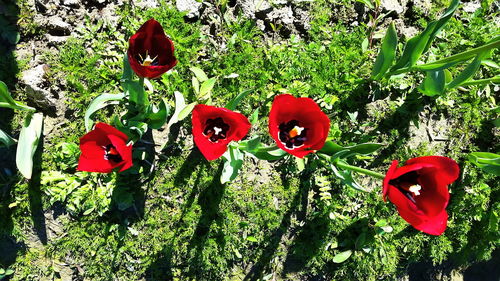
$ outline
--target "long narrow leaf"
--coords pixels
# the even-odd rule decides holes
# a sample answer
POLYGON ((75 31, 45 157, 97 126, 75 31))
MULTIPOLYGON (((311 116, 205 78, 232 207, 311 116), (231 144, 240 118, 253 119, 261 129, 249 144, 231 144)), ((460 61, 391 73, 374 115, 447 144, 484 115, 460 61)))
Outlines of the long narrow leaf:
POLYGON ((251 93, 253 92, 253 89, 249 89, 243 91, 234 98, 227 103, 225 107, 226 108, 230 110, 235 110, 236 107, 241 101, 242 100, 251 93))
POLYGON ((16 141, 3 131, 0 128, 0 147, 3 142, 3 145, 7 146, 7 147, 12 145, 16 143, 16 141))
POLYGON ((481 65, 482 61, 488 54, 488 52, 485 52, 485 53, 478 55, 469 65, 450 82, 447 86, 448 89, 452 89, 457 87, 471 78, 472 78, 477 71, 481 65))
POLYGON ((11 96, 8 89, 7 85, 2 81, 0 81, 0 102, 4 102, 9 104, 12 106, 16 106, 16 102, 15 101, 11 96))
POLYGON ((38 146, 43 127, 43 113, 35 113, 29 115, 25 121, 22 129, 21 129, 16 155, 16 164, 18 169, 25 178, 31 179, 33 167, 33 157, 35 153, 38 146))
POLYGON ((398 40, 396 30, 393 23, 391 23, 387 31, 381 46, 381 48, 377 57, 373 68, 372 75, 373 79, 376 80, 380 79, 388 70, 392 64, 395 57, 397 44, 398 40))
POLYGON ((102 94, 93 100, 85 112, 84 121, 87 132, 91 130, 93 122, 90 117, 97 111, 111 104, 117 104, 118 102, 124 98, 124 93, 119 93, 121 94, 102 94))
POLYGON ((452 16, 455 11, 458 7, 460 2, 459 0, 453 0, 450 4, 450 5, 441 16, 436 25, 431 35, 430 34, 430 39, 427 43, 423 51, 424 52, 426 52, 430 47, 432 42, 435 37, 441 30, 452 16))

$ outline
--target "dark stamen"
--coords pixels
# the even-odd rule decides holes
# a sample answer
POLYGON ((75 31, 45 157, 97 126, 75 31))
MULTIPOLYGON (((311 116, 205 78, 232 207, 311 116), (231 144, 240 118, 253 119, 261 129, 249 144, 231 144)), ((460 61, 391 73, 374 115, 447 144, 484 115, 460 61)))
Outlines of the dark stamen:
POLYGON ((116 162, 122 162, 123 160, 116 149, 112 144, 109 144, 104 147, 103 147, 105 151, 104 158, 106 160, 116 162))
POLYGON ((224 139, 227 137, 227 133, 230 127, 228 124, 224 123, 223 119, 220 117, 218 117, 214 119, 209 119, 206 121, 206 125, 204 130, 203 133, 210 141, 215 143, 219 141, 220 139, 224 139))
POLYGON ((286 123, 284 122, 279 125, 279 132, 278 136, 280 140, 287 148, 292 149, 302 146, 307 139, 307 128, 300 127, 298 120, 291 120, 286 123))

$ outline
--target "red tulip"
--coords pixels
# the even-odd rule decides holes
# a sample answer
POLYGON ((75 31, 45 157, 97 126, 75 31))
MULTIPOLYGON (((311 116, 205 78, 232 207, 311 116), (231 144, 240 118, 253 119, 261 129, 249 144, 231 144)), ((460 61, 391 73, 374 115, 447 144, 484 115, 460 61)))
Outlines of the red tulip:
POLYGON ((459 166, 455 161, 447 157, 435 156, 426 156, 409 159, 403 167, 397 167, 398 161, 394 160, 385 177, 383 185, 383 197, 385 201, 387 196, 391 202, 395 205, 401 217, 409 223, 415 228, 431 235, 441 235, 446 230, 448 215, 445 209, 448 205, 450 194, 449 196, 448 185, 454 182, 459 177, 459 166))
POLYGON ((98 123, 92 131, 80 138, 80 146, 81 154, 78 165, 78 170, 83 171, 108 173, 113 171, 115 169, 119 169, 120 172, 129 168, 133 165, 132 160, 132 146, 127 144, 128 138, 125 134, 110 125, 103 123, 98 123))
POLYGON ((232 141, 237 141, 242 139, 248 132, 251 126, 247 118, 242 114, 223 108, 199 104, 194 107, 192 114, 192 122, 194 141, 201 152, 207 160, 214 160, 222 156, 227 149, 227 145, 232 141))
POLYGON ((311 98, 296 98, 289 94, 283 94, 275 97, 269 116, 269 132, 280 148, 295 156, 302 158, 308 154, 319 150, 323 147, 329 132, 330 125, 330 121, 326 114, 322 112, 319 106, 311 98))
POLYGON ((130 66, 139 77, 143 77, 151 79, 157 78, 175 66, 177 61, 174 55, 174 46, 172 41, 166 36, 162 27, 156 20, 150 19, 140 27, 140 28, 129 40, 128 58, 130 66))

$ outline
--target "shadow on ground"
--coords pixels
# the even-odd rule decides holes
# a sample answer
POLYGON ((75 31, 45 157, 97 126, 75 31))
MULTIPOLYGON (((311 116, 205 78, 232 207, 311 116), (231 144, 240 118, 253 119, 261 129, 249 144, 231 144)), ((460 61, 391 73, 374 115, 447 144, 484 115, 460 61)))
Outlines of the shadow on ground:
MULTIPOLYGON (((23 253, 26 249, 26 245, 22 242, 18 242, 12 233, 14 226, 12 215, 13 209, 8 206, 15 201, 13 197, 13 188, 19 180, 16 172, 15 159, 15 145, 8 148, 0 146, 0 247, 1 251, 0 258, 0 268, 6 269, 10 267, 15 261, 18 255, 23 253)), ((6 84, 11 93, 14 91, 17 80, 16 74, 20 71, 14 54, 15 46, 19 39, 19 28, 17 24, 19 17, 19 10, 14 0, 4 0, 0 9, 0 80, 6 84)), ((15 138, 19 137, 12 131, 11 122, 14 115, 13 110, 0 108, 0 130, 15 138)))

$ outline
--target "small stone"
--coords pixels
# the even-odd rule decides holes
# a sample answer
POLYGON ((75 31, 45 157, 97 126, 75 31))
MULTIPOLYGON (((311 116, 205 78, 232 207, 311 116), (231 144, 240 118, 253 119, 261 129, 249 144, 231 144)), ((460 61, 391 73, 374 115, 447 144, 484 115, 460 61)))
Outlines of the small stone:
POLYGON ((295 18, 293 12, 291 8, 292 7, 287 7, 289 6, 274 10, 268 14, 268 18, 272 20, 279 20, 284 24, 289 25, 293 24, 295 18))
POLYGON ((69 36, 55 36, 48 34, 46 34, 46 38, 49 44, 56 45, 60 45, 62 43, 66 42, 69 36))
POLYGON ((202 3, 198 2, 195 0, 177 0, 176 3, 176 8, 181 12, 188 12, 186 15, 187 18, 194 19, 199 18, 200 14, 200 10, 202 6, 202 3))
POLYGON ((80 6, 80 4, 79 0, 61 0, 60 4, 65 6, 72 7, 76 7, 80 6))
POLYGON ((144 9, 155 8, 157 8, 159 5, 157 0, 142 0, 135 3, 134 3, 135 5, 144 9))
POLYGON ((385 9, 387 11, 394 11, 399 14, 403 14, 406 10, 406 8, 408 0, 396 1, 398 0, 382 0, 381 3, 381 7, 385 9))
POLYGON ((55 35, 60 35, 58 36, 65 35, 69 35, 70 31, 71 25, 63 21, 60 17, 56 16, 53 16, 48 19, 47 23, 47 27, 50 34, 55 35))
POLYGON ((22 76, 21 81, 26 87, 27 92, 30 99, 43 109, 47 110, 51 110, 56 108, 56 104, 49 91, 43 88, 43 85, 45 81, 45 74, 48 69, 48 65, 42 64, 34 68, 22 72, 22 76))
POLYGON ((481 8, 481 3, 478 1, 474 1, 472 2, 468 2, 463 4, 463 10, 468 13, 473 13, 480 8, 481 8))

